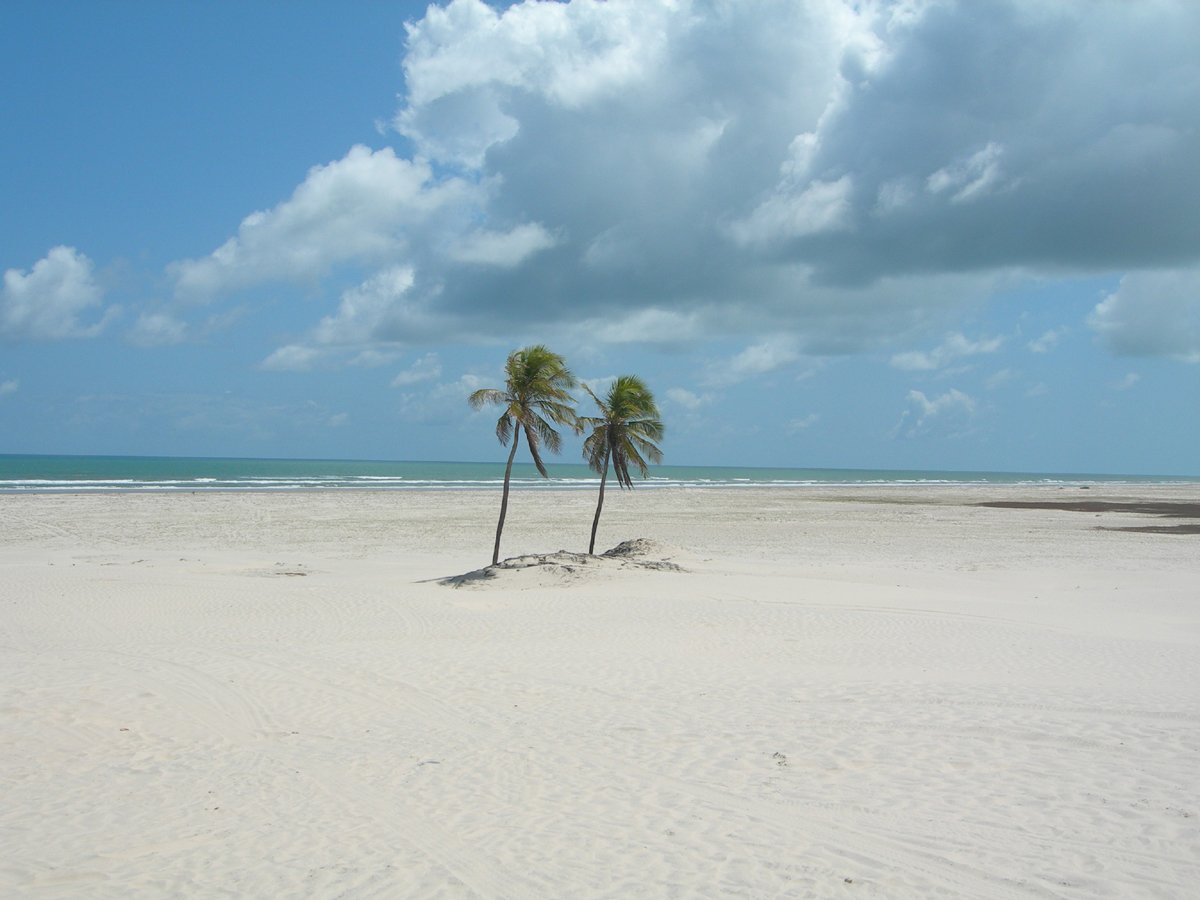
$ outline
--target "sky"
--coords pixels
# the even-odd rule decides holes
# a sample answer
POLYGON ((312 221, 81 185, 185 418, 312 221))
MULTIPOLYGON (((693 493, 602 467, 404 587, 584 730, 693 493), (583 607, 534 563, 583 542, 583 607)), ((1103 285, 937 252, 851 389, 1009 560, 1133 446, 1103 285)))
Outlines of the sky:
MULTIPOLYGON (((8 0, 0 8, 0 452, 501 461, 493 411, 472 412, 465 399, 477 387, 502 387, 504 358, 515 348, 545 342, 597 390, 618 374, 639 374, 656 394, 666 428, 665 462, 679 464, 1200 475, 1200 4, 1186 0, 625 0, 515 3, 441 2, 8 0)), ((562 459, 579 461, 579 440, 569 439, 562 459)))

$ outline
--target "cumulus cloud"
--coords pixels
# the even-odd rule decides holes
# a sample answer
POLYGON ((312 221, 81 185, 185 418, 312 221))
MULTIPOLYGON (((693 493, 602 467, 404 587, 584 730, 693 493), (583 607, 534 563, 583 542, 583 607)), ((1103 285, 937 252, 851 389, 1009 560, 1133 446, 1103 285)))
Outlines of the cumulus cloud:
POLYGON ((613 344, 642 342, 651 343, 670 343, 693 340, 703 336, 706 330, 702 313, 650 308, 597 317, 588 317, 569 331, 577 338, 613 344))
POLYGON ((262 361, 260 368, 267 371, 306 371, 311 370, 324 354, 322 350, 298 344, 292 344, 278 348, 262 361))
POLYGON ((374 348, 366 348, 353 355, 349 361, 349 365, 368 368, 375 368, 389 365, 396 361, 401 355, 400 350, 394 350, 374 348))
POLYGON ((985 384, 988 390, 995 390, 1011 382, 1019 377, 1019 373, 1009 368, 1005 368, 994 373, 986 379, 985 384))
POLYGON ((243 220, 236 234, 207 257, 179 262, 170 267, 180 296, 199 298, 269 280, 317 279, 337 264, 351 261, 379 263, 395 259, 407 247, 408 229, 429 223, 441 210, 471 206, 473 188, 456 178, 437 182, 428 162, 400 159, 390 147, 373 152, 365 146, 354 146, 344 158, 312 169, 290 198, 270 210, 252 213, 243 220))
POLYGON ((698 394, 687 389, 676 387, 671 387, 665 393, 667 400, 690 411, 696 411, 711 401, 711 395, 703 394, 698 394))
POLYGON ((168 313, 159 312, 141 314, 128 334, 129 341, 142 347, 170 345, 181 343, 187 338, 188 328, 187 323, 168 313))
POLYGON ((479 0, 455 0, 445 7, 431 6, 422 20, 409 26, 404 69, 408 101, 395 118, 395 128, 415 142, 424 155, 472 167, 480 167, 489 148, 512 138, 521 130, 521 120, 506 108, 510 99, 531 93, 555 108, 571 110, 619 97, 624 89, 643 87, 660 70, 669 33, 678 19, 672 4, 650 0, 639 2, 545 4, 524 2, 499 12, 479 0))
POLYGON ((941 345, 931 351, 912 351, 895 354, 891 359, 891 365, 899 369, 913 371, 928 371, 942 368, 950 363, 969 356, 992 353, 999 349, 1003 342, 1003 337, 984 338, 974 341, 969 339, 960 333, 951 333, 946 335, 941 345))
POLYGON ((1048 353, 1051 350, 1060 342, 1062 336, 1066 333, 1066 329, 1052 329, 1046 331, 1039 337, 1027 343, 1028 349, 1032 352, 1040 354, 1048 353))
POLYGON ((460 242, 451 249, 450 256, 453 260, 462 262, 511 268, 516 266, 533 254, 553 246, 557 241, 541 226, 534 223, 519 226, 507 232, 476 231, 464 236, 460 242))
POLYGON ((99 334, 116 310, 111 309, 90 324, 81 321, 82 315, 100 305, 103 292, 95 281, 92 261, 72 247, 60 246, 53 248, 27 272, 11 268, 4 272, 3 287, 0 297, 0 338, 44 340, 93 337, 99 334))
MULTIPOLYGON (((1162 0, 1149 16, 1136 4, 792 1, 711 4, 690 0, 620 0, 488 5, 480 0, 452 0, 408 26, 403 63, 405 84, 392 126, 415 151, 412 159, 362 147, 310 173, 288 201, 253 215, 215 253, 172 268, 180 293, 201 296, 275 279, 313 279, 350 262, 364 286, 376 273, 407 267, 413 283, 355 311, 342 306, 316 326, 308 341, 372 347, 423 335, 479 337, 527 329, 584 329, 594 342, 680 341, 780 331, 805 352, 852 352, 943 326, 945 312, 987 295, 998 273, 1052 274, 1188 267, 1200 259, 1200 106, 1194 102, 1200 5, 1162 0)), ((1095 319, 1112 347, 1132 342, 1118 303, 1095 319)))
POLYGON ((428 301, 413 294, 415 274, 410 266, 395 266, 379 271, 365 281, 342 292, 337 310, 320 321, 303 340, 280 348, 264 361, 261 367, 273 370, 308 370, 317 362, 371 367, 389 364, 397 358, 402 346, 411 346, 451 330, 446 314, 432 307, 428 301))
POLYGON ((979 197, 991 189, 1000 179, 1000 159, 1003 149, 995 142, 989 142, 984 148, 933 173, 926 180, 927 189, 934 194, 948 193, 952 203, 964 202, 979 197))
POLYGON ((399 394, 397 400, 398 409, 408 421, 429 423, 436 422, 444 423, 455 421, 464 413, 470 415, 494 420, 499 411, 496 407, 488 407, 475 411, 469 411, 466 401, 470 394, 479 388, 503 386, 503 379, 499 376, 492 379, 484 378, 472 373, 465 373, 455 380, 427 385, 421 390, 407 390, 399 394))
POLYGON ((1119 355, 1170 357, 1191 363, 1200 363, 1200 267, 1185 270, 1157 271, 1134 273, 1122 278, 1116 290, 1101 301, 1090 314, 1088 322, 1110 349, 1119 355))
POLYGON ((833 231, 847 230, 852 227, 852 184, 849 176, 843 176, 834 182, 816 181, 807 184, 797 193, 778 193, 762 203, 746 220, 734 223, 730 228, 734 238, 744 244, 765 243, 833 231))
POLYGON ((407 369, 397 374, 390 383, 392 387, 403 387, 439 378, 442 373, 442 367, 438 355, 432 352, 426 354, 412 363, 407 369))
POLYGON ((892 432, 893 438, 903 430, 909 438, 927 430, 932 420, 949 417, 959 419, 974 415, 977 407, 976 401, 968 395, 957 389, 952 388, 941 395, 931 399, 920 390, 910 390, 908 396, 909 409, 905 410, 892 432), (911 421, 906 430, 904 427, 911 421))
POLYGON ((973 399, 959 390, 953 388, 944 394, 932 400, 928 399, 921 391, 911 390, 909 394, 909 399, 917 408, 922 419, 941 414, 947 410, 956 409, 972 414, 975 410, 975 403, 973 399))
POLYGON ((748 346, 728 360, 717 361, 708 365, 707 383, 716 386, 733 384, 778 370, 798 361, 801 357, 796 341, 788 336, 776 336, 748 346))
POLYGON ((403 310, 400 302, 409 294, 414 283, 415 273, 411 267, 399 266, 381 271, 363 283, 343 293, 336 313, 322 320, 315 330, 315 338, 319 343, 349 345, 360 344, 378 337, 387 320, 403 310))
MULTIPOLYGON (((435 157, 440 146, 471 146, 446 158, 501 178, 491 208, 561 235, 560 253, 533 258, 515 272, 509 296, 534 296, 556 287, 580 309, 645 305, 680 313, 711 305, 744 310, 751 296, 794 330, 823 330, 821 284, 881 284, 886 277, 1045 266, 1107 269, 1161 257, 1194 258, 1200 245, 1197 108, 1169 84, 1196 71, 1190 47, 1200 16, 1185 4, 1163 4, 1157 16, 1142 16, 1123 4, 1058 7, 1050 13, 1024 4, 863 4, 770 2, 746 7, 646 1, 515 5, 499 12, 471 0, 459 0, 413 27, 406 64, 409 87, 397 126, 435 157), (480 136, 480 120, 505 123, 480 136), (546 185, 571 185, 570 192, 546 191, 546 185), (1095 46, 1113 49, 1100 61, 1095 46)), ((903 299, 914 312, 928 307, 889 284, 837 323, 845 335, 903 299)), ((451 282, 446 301, 470 304, 451 282)))

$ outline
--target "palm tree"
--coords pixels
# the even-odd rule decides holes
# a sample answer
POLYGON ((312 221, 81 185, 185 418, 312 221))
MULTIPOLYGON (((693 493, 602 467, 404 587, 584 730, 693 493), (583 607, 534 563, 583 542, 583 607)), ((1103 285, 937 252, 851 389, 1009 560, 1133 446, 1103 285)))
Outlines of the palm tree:
POLYGON ((577 420, 582 431, 592 430, 583 445, 583 454, 589 466, 601 476, 598 501, 592 527, 588 553, 594 553, 595 540, 603 503, 607 476, 610 462, 620 487, 632 489, 633 485, 629 470, 631 462, 645 478, 648 474, 648 462, 661 463, 662 452, 655 442, 662 441, 664 430, 653 395, 640 378, 628 374, 615 379, 603 401, 597 397, 585 383, 584 388, 600 409, 601 417, 581 417, 577 420))
POLYGON ((502 500, 497 528, 492 564, 498 564, 501 536, 507 509, 511 472, 521 433, 525 434, 533 460, 540 475, 548 477, 539 450, 542 445, 556 454, 561 449, 561 437, 552 425, 577 427, 573 406, 575 399, 569 391, 578 384, 562 357, 540 344, 515 351, 508 357, 505 368, 506 381, 504 390, 482 389, 473 392, 467 400, 473 409, 479 409, 486 405, 499 405, 505 407, 496 425, 496 434, 502 446, 507 446, 511 437, 512 442, 504 477, 502 500))

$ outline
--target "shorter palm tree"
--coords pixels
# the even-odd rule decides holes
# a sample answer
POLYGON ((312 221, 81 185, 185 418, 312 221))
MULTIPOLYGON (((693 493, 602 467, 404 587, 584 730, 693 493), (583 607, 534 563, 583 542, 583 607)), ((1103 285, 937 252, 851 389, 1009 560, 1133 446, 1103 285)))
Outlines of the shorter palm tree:
POLYGON ((632 489, 633 485, 629 470, 632 463, 644 478, 649 474, 648 463, 661 463, 662 453, 657 444, 663 438, 664 428, 652 393, 639 377, 624 374, 615 380, 603 400, 597 397, 586 384, 582 386, 596 403, 601 413, 600 417, 578 417, 580 431, 592 431, 583 443, 583 455, 589 466, 601 476, 598 501, 592 527, 588 553, 594 553, 597 529, 603 505, 607 475, 611 463, 620 487, 632 489))
POLYGON ((504 390, 480 389, 470 394, 468 401, 472 408, 479 409, 486 405, 499 405, 505 407, 496 425, 497 437, 502 446, 507 446, 511 437, 512 442, 504 477, 502 499, 494 546, 492 565, 498 564, 500 543, 508 502, 511 472, 521 433, 525 433, 530 452, 538 472, 543 477, 549 477, 539 452, 542 445, 556 454, 561 449, 561 437, 553 425, 577 427, 573 405, 575 401, 569 390, 578 384, 562 357, 542 345, 535 345, 515 351, 508 357, 505 368, 506 380, 504 390))

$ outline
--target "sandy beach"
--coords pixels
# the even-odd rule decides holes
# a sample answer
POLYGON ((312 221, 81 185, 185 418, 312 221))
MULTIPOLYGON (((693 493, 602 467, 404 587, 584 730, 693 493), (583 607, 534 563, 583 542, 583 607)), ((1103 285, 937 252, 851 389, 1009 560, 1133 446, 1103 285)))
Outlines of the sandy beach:
MULTIPOLYGON (((0 893, 8 897, 480 897, 484 898, 777 897, 1197 897, 1200 886, 1200 537, 1194 532, 1200 486, 968 487, 610 491, 597 548, 645 538, 640 554, 597 561, 565 556, 450 585, 440 582, 488 563, 499 496, 483 491, 41 495, 0 495, 0 893), (1137 511, 1130 503, 1182 505, 1137 511)), ((585 549, 594 496, 570 491, 514 493, 501 557, 585 549)))

